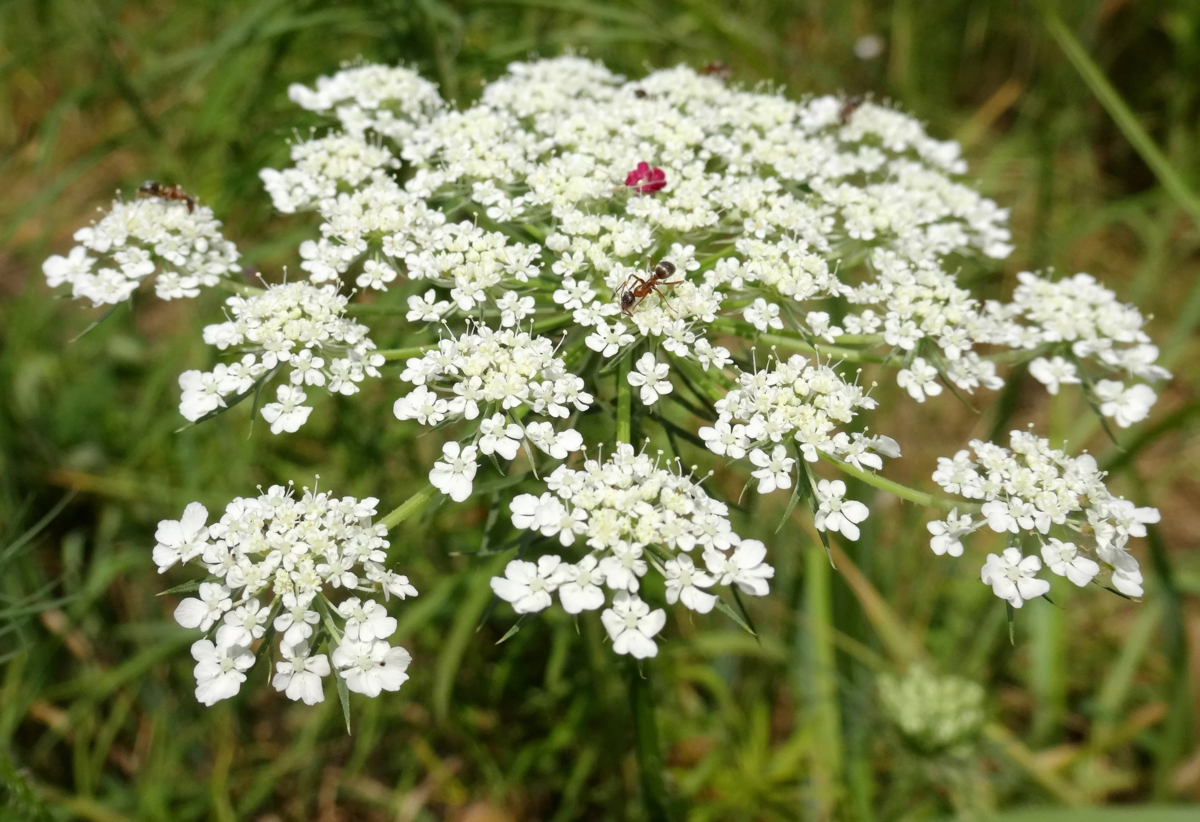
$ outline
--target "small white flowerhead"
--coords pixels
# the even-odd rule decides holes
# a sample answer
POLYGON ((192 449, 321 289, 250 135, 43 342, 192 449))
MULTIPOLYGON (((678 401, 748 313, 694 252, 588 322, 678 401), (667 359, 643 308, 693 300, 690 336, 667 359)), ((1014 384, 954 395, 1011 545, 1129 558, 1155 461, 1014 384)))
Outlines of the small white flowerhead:
POLYGON ((908 391, 911 397, 919 402, 924 402, 926 398, 940 395, 943 389, 939 382, 937 369, 930 365, 923 357, 916 357, 908 368, 900 370, 897 375, 897 383, 908 391))
POLYGON ((635 595, 621 590, 614 596, 612 607, 601 613, 601 620, 613 643, 613 652, 623 655, 630 655, 638 659, 651 658, 657 655, 657 645, 653 638, 661 631, 665 624, 666 616, 662 608, 651 611, 649 606, 635 595))
POLYGON ((435 462, 429 476, 430 482, 440 491, 456 502, 462 502, 470 496, 473 486, 473 482, 478 466, 476 459, 477 447, 473 445, 462 447, 456 441, 443 444, 443 459, 435 462))
POLYGON ((1035 556, 1022 557, 1020 550, 1016 548, 1007 548, 1000 555, 989 554, 986 563, 981 572, 982 581, 991 586, 995 595, 1007 601, 1015 608, 1021 608, 1026 600, 1032 599, 1048 593, 1050 589, 1049 583, 1035 577, 1041 566, 1041 561, 1035 556))
POLYGON ((1144 384, 1136 384, 1127 388, 1120 381, 1102 380, 1095 385, 1095 392, 1100 404, 1101 413, 1105 416, 1113 418, 1119 427, 1126 428, 1146 418, 1157 397, 1153 389, 1144 384))
POLYGON ((346 638, 334 649, 332 660, 338 671, 338 675, 344 679, 349 690, 370 697, 376 697, 383 691, 397 691, 408 678, 406 671, 411 661, 411 656, 404 648, 391 646, 384 640, 362 641, 346 638))
POLYGON ((244 645, 227 645, 217 644, 202 638, 191 645, 191 653, 197 664, 193 670, 197 681, 196 699, 207 706, 236 695, 246 678, 245 671, 254 664, 254 655, 244 645))
POLYGON ((857 540, 861 534, 858 525, 868 517, 869 509, 861 502, 845 499, 846 485, 842 480, 820 480, 815 488, 818 505, 818 509, 815 518, 815 527, 819 530, 827 530, 839 532, 848 540, 857 540))
POLYGON ((302 405, 307 399, 306 393, 297 386, 282 385, 277 388, 277 402, 266 404, 260 412, 270 425, 272 434, 278 434, 282 432, 294 433, 306 422, 313 408, 302 405))
POLYGON ((565 577, 559 556, 543 556, 535 563, 515 559, 506 566, 504 578, 493 577, 491 581, 491 586, 495 594, 500 598, 511 603, 516 613, 532 613, 543 610, 552 604, 551 594, 557 589, 565 577))
POLYGON ((329 675, 330 671, 329 661, 325 654, 311 655, 307 645, 302 642, 294 646, 281 645, 281 654, 284 659, 276 664, 277 672, 272 680, 273 687, 279 691, 283 691, 289 699, 311 705, 324 701, 324 695, 321 678, 329 675))
POLYGON ((157 543, 153 550, 153 558, 160 574, 164 572, 181 560, 186 562, 201 554, 208 545, 207 510, 201 503, 194 502, 187 505, 181 520, 164 520, 159 523, 155 536, 157 543))
POLYGON ((648 352, 641 356, 635 365, 635 369, 628 374, 628 383, 635 388, 640 388, 640 397, 643 404, 652 405, 656 403, 661 396, 669 393, 673 390, 670 382, 667 378, 669 374, 669 365, 662 363, 658 363, 652 353, 648 352))
POLYGON ((1056 356, 1051 359, 1040 357, 1033 360, 1029 365, 1029 372, 1033 377, 1046 386, 1048 393, 1056 396, 1062 384, 1076 384, 1080 383, 1075 365, 1060 356, 1056 356))
POLYGON ((1072 543, 1067 543, 1052 537, 1041 548, 1042 557, 1048 569, 1059 576, 1065 576, 1076 585, 1082 587, 1088 584, 1100 571, 1100 566, 1094 561, 1079 554, 1076 546, 1072 543))

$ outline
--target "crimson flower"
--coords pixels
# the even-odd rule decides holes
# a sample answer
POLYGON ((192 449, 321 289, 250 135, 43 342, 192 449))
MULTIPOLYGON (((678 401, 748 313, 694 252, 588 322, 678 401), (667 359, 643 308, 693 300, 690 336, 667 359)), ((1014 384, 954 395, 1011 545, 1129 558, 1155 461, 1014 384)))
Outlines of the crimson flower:
POLYGON ((634 188, 637 193, 645 195, 653 194, 663 189, 667 183, 665 173, 660 167, 651 167, 647 162, 640 162, 634 170, 628 173, 625 180, 625 186, 634 188))

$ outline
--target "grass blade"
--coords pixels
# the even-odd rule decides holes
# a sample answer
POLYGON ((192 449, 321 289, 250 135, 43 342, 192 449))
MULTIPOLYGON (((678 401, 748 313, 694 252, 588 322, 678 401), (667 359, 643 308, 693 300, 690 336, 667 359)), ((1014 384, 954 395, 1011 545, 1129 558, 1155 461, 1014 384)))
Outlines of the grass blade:
POLYGON ((1125 137, 1149 167, 1161 184, 1200 227, 1200 200, 1154 142, 1115 88, 1055 11, 1046 8, 1043 13, 1045 27, 1058 44, 1095 96, 1108 112, 1125 137))

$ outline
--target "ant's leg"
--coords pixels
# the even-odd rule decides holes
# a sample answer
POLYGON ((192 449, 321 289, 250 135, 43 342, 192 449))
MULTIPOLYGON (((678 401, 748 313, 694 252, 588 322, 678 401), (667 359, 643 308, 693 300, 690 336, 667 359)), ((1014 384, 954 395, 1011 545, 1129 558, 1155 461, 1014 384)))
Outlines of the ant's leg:
POLYGON ((643 286, 646 284, 646 280, 644 280, 635 273, 629 275, 623 283, 616 289, 615 293, 619 294, 630 289, 630 280, 636 281, 636 286, 643 286))
POLYGON ((678 317, 678 316, 665 293, 659 289, 658 285, 653 285, 652 289, 659 297, 664 307, 674 316, 678 317))

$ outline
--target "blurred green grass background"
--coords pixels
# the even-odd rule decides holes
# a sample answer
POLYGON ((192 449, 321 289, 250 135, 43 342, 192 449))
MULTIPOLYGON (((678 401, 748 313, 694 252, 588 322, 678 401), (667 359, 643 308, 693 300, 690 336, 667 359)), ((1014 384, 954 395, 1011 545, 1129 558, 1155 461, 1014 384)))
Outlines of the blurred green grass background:
MULTIPOLYGON (((189 0, 5 0, 0 10, 0 608, 0 818, 118 820, 594 820, 654 818, 640 787, 625 666, 603 645, 599 623, 547 613, 497 647, 513 618, 505 609, 484 617, 495 560, 476 559, 489 505, 424 510, 393 542, 422 596, 398 609, 400 639, 414 652, 413 678, 398 695, 353 702, 355 734, 346 736, 336 699, 312 709, 285 702, 256 675, 238 699, 207 710, 193 701, 189 633, 175 627, 149 556, 155 524, 197 498, 214 510, 260 483, 293 480, 399 504, 417 488, 434 446, 390 417, 394 379, 384 379, 353 400, 321 403, 303 434, 273 439, 242 410, 178 434, 177 373, 208 363, 199 329, 220 312, 218 294, 185 304, 142 302, 71 343, 99 312, 49 295, 39 265, 113 196, 149 177, 182 183, 213 207, 254 268, 276 273, 313 225, 272 215, 255 172, 285 159, 287 136, 308 126, 285 92, 356 57, 415 65, 461 104, 512 60, 574 48, 634 76, 652 67, 725 61, 737 83, 773 82, 793 95, 842 91, 891 99, 926 120, 933 134, 961 139, 984 191, 1012 210, 1018 247, 1001 280, 975 286, 1000 294, 1025 267, 1090 271, 1155 318, 1151 328, 1176 374, 1150 420, 1110 445, 1078 401, 1007 391, 977 414, 950 402, 916 407, 883 388, 886 427, 905 434, 897 478, 925 484, 936 456, 1026 421, 1099 456, 1120 493, 1163 508, 1163 524, 1137 552, 1149 576, 1145 604, 1056 585, 1054 599, 1022 610, 1010 645, 1004 608, 977 579, 971 557, 957 562, 928 553, 921 512, 857 489, 878 514, 834 572, 801 524, 770 536, 785 502, 769 501, 753 512, 779 571, 772 596, 752 609, 761 643, 721 619, 677 617, 642 689, 655 705, 670 803, 680 819, 725 820, 982 818, 996 809, 1043 807, 1010 820, 1188 819, 1200 809, 1163 809, 1200 800, 1196 691, 1200 638, 1196 326, 1200 318, 1200 207, 1200 5, 1191 0, 989 1, 461 0, 189 0), (913 659, 983 684, 989 720, 979 740, 951 753, 916 750, 883 715, 875 680, 913 659), (867 34, 883 38, 879 57, 860 60, 853 47, 867 34)), ((380 327, 381 346, 404 329, 380 327)))

